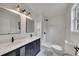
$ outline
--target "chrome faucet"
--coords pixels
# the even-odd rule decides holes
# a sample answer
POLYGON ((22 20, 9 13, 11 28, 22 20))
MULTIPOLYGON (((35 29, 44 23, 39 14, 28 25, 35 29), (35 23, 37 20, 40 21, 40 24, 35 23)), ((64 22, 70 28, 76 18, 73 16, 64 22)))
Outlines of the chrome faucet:
POLYGON ((14 41, 14 37, 12 37, 11 40, 12 44, 14 41))
POLYGON ((30 34, 30 38, 31 37, 34 35, 30 34))

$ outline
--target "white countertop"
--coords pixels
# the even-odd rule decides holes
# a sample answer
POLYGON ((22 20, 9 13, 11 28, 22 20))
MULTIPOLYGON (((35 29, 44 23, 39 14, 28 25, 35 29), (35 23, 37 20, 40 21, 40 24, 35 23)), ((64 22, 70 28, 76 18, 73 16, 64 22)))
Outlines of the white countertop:
POLYGON ((38 39, 39 38, 41 37, 37 37, 35 36, 33 37, 29 37, 18 40, 16 40, 12 43, 8 43, 2 44, 0 46, 0 55, 2 55, 13 50, 18 48, 31 42, 38 39))

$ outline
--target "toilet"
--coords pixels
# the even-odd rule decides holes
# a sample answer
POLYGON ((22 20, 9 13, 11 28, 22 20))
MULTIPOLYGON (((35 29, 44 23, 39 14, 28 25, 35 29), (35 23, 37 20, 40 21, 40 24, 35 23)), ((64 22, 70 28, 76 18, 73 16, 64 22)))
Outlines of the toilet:
POLYGON ((62 56, 63 54, 62 55, 63 48, 58 45, 52 44, 53 45, 46 43, 45 43, 41 45, 41 53, 40 51, 39 56, 62 56))
POLYGON ((49 46, 44 44, 44 45, 41 46, 41 51, 39 52, 37 56, 53 56, 53 51, 49 46))

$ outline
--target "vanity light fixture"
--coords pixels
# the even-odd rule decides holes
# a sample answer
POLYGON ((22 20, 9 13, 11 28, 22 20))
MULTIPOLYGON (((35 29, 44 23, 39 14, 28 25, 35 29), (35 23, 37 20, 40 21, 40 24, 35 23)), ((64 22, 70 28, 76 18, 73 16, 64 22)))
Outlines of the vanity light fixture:
POLYGON ((26 15, 27 16, 31 16, 31 13, 27 11, 25 10, 27 9, 21 9, 19 5, 17 5, 16 9, 17 11, 22 13, 26 15))

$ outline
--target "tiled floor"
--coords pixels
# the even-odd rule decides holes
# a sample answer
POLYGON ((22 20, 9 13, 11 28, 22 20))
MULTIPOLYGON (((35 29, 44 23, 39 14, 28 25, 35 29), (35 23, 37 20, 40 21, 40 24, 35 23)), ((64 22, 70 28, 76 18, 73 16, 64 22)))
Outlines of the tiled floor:
POLYGON ((41 50, 37 55, 38 56, 56 56, 58 55, 54 53, 54 52, 41 50))
POLYGON ((44 46, 42 46, 41 51, 36 55, 39 56, 57 56, 57 54, 55 54, 53 50, 48 48, 44 46))
POLYGON ((46 47, 47 46, 42 46, 42 47, 40 51, 37 55, 38 56, 73 56, 67 53, 58 53, 57 55, 57 50, 55 54, 55 51, 51 49, 46 47))
MULTIPOLYGON (((39 56, 61 56, 57 54, 53 52, 47 51, 41 51, 36 55, 39 56)), ((62 56, 73 56, 67 53, 63 54, 62 56)))

